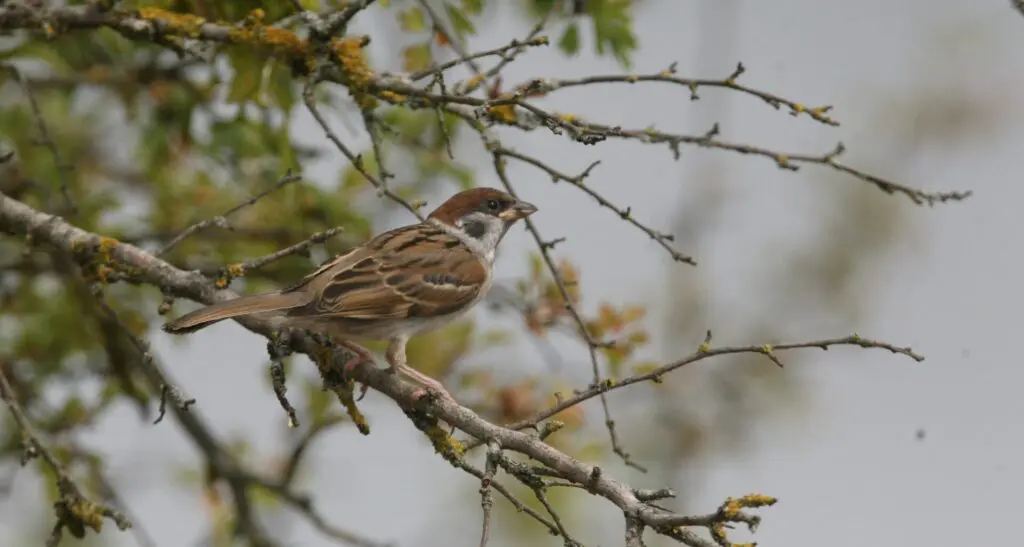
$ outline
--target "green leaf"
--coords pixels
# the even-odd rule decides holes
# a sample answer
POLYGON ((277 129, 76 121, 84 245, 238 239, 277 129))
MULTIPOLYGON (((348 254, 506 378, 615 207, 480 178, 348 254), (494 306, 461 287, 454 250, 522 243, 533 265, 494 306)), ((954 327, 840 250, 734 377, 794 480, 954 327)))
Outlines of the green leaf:
POLYGON ((577 23, 573 22, 567 26, 558 43, 558 47, 567 54, 571 55, 575 55, 579 53, 580 46, 579 39, 579 28, 577 23))
POLYGON ((267 91, 271 98, 281 109, 287 117, 296 100, 295 85, 289 68, 283 63, 273 61, 268 79, 267 91))
POLYGON ((592 0, 588 5, 588 11, 591 13, 595 38, 595 51, 602 56, 607 47, 623 67, 630 68, 631 64, 630 56, 637 46, 636 37, 633 32, 633 20, 629 3, 616 0, 592 0))
POLYGON ((301 171, 301 166, 296 156, 295 151, 288 127, 288 123, 285 123, 279 132, 278 139, 279 144, 277 153, 281 169, 291 169, 297 171, 301 171))
POLYGON ((461 0, 462 8, 466 11, 471 14, 476 15, 482 12, 484 5, 483 0, 461 0))
POLYGON ((229 86, 226 102, 230 104, 241 103, 254 98, 261 86, 263 78, 265 60, 247 51, 238 50, 230 55, 232 66, 235 72, 234 76, 229 86))
POLYGON ((535 18, 542 18, 546 16, 555 8, 557 3, 561 2, 561 0, 533 0, 530 4, 530 10, 535 18))
POLYGON ((268 151, 259 132, 261 123, 251 122, 241 119, 233 121, 219 120, 211 124, 210 129, 211 142, 210 140, 211 153, 221 154, 229 152, 235 154, 240 158, 247 158, 265 156, 268 151))
POLYGON ((460 38, 464 37, 468 34, 472 35, 476 33, 476 29, 470 20, 457 8, 451 4, 446 2, 445 5, 445 11, 453 26, 455 32, 460 38))
POLYGON ((429 41, 420 44, 408 46, 403 49, 403 70, 410 72, 414 72, 427 69, 431 66, 433 60, 429 41))
POLYGON ((422 11, 419 7, 413 7, 406 10, 400 11, 398 15, 400 25, 402 29, 408 32, 420 32, 425 31, 427 27, 425 18, 422 11))

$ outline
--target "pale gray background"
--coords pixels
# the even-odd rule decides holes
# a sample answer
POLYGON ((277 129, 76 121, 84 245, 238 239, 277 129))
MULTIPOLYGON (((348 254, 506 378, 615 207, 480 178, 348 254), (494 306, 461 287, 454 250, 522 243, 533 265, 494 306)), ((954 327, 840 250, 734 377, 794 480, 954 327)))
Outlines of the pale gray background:
MULTIPOLYGON (((886 261, 870 266, 876 279, 862 294, 871 317, 857 328, 862 334, 912 346, 929 357, 921 364, 882 353, 847 350, 824 353, 800 371, 813 379, 812 401, 798 428, 776 420, 754 428, 759 438, 756 450, 699 464, 706 478, 692 505, 710 510, 726 496, 760 491, 780 497, 754 539, 762 546, 958 546, 1014 543, 1012 532, 996 524, 1015 520, 1024 481, 1020 355, 1023 264, 1018 238, 1024 234, 1020 216, 1024 97, 1024 19, 1006 0, 712 1, 652 1, 636 15, 642 49, 636 57, 637 72, 653 72, 677 60, 683 75, 720 77, 742 59, 749 70, 743 82, 813 105, 834 103, 842 128, 829 128, 773 110, 753 98, 710 90, 694 104, 684 89, 661 85, 605 87, 559 93, 547 104, 609 123, 695 133, 721 119, 725 139, 790 151, 825 152, 839 139, 849 146, 848 162, 870 166, 888 152, 885 117, 913 108, 914 101, 973 105, 963 115, 965 138, 946 147, 913 149, 912 168, 880 173, 929 190, 972 189, 978 193, 968 202, 933 208, 900 207, 915 235, 886 261)), ((779 171, 767 160, 713 151, 689 151, 676 163, 666 149, 619 142, 586 148, 539 132, 505 136, 506 142, 573 173, 600 157, 604 162, 589 183, 655 226, 670 227, 695 173, 709 162, 726 170, 729 218, 712 246, 690 250, 721 279, 737 278, 735 293, 718 289, 713 312, 735 309, 757 294, 740 282, 759 263, 745 254, 784 237, 800 237, 821 213, 803 195, 818 184, 864 184, 851 178, 819 177, 825 171, 809 167, 797 174, 779 171)), ((368 438, 344 428, 323 439, 311 457, 316 479, 310 482, 320 509, 339 525, 403 545, 476 545, 480 511, 473 480, 442 462, 388 400, 371 393, 363 407, 375 428, 368 438)), ((548 237, 569 238, 558 250, 585 267, 584 290, 611 300, 658 300, 669 275, 687 275, 689 266, 670 266, 656 246, 567 185, 555 186, 530 168, 513 170, 522 196, 547 206, 535 218, 548 237)), ((198 400, 198 409, 221 435, 245 435, 266 450, 278 443, 282 414, 263 379, 264 342, 233 324, 221 324, 176 345, 159 332, 152 340, 177 382, 198 400)), ((197 453, 171 422, 152 428, 127 407, 97 428, 87 441, 109 449, 109 466, 143 524, 162 546, 190 545, 201 538, 207 524, 194 493, 177 489, 167 464, 192 464, 197 453)), ((545 74, 566 77, 618 72, 614 62, 591 55, 587 30, 584 55, 568 61, 555 51, 534 50, 507 70, 507 83, 545 74)), ((11 496, 0 502, 0 539, 22 531, 23 518, 40 515, 37 481, 22 473, 11 496)), ((603 509, 574 533, 588 544, 619 545, 621 521, 603 509)), ((494 47, 524 33, 528 26, 505 9, 472 48, 494 47)), ((523 252, 533 243, 517 229, 508 237, 498 269, 509 278, 524 272, 523 252)), ((302 525, 289 532, 290 545, 317 546, 330 544, 302 525)), ((562 352, 583 382, 588 374, 581 347, 565 344, 562 352)), ((342 159, 306 169, 310 180, 331 181, 342 159)), ((298 122, 311 143, 324 142, 306 115, 298 122)), ((488 158, 477 152, 482 184, 498 184, 487 175, 488 158)), ((521 343, 523 361, 540 362, 534 345, 521 343)), ((824 325, 800 338, 844 335, 824 325)), ((629 477, 637 486, 658 487, 657 478, 629 477)), ((392 22, 363 17, 364 32, 392 22)), ((377 54, 393 56, 398 48, 375 41, 377 54)), ((466 162, 478 148, 475 142, 459 151, 466 162)), ((729 325, 707 325, 726 338, 729 325)))

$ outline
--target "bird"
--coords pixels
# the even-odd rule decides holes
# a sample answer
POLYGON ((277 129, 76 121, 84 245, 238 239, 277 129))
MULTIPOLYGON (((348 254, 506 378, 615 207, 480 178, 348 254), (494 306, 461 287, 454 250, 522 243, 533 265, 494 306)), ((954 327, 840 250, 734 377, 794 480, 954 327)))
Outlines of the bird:
POLYGON ((534 205, 495 188, 479 187, 457 192, 429 214, 423 221, 386 231, 347 252, 338 255, 290 286, 276 291, 239 297, 203 307, 164 323, 163 331, 173 334, 191 333, 226 319, 273 312, 283 316, 282 326, 321 335, 356 354, 342 366, 347 375, 356 366, 375 362, 371 353, 359 343, 375 339, 389 341, 385 355, 389 373, 401 372, 422 386, 413 393, 417 399, 426 393, 424 387, 451 399, 443 384, 407 365, 406 344, 413 335, 438 329, 462 317, 484 298, 492 285, 496 248, 512 226, 539 210, 534 205))

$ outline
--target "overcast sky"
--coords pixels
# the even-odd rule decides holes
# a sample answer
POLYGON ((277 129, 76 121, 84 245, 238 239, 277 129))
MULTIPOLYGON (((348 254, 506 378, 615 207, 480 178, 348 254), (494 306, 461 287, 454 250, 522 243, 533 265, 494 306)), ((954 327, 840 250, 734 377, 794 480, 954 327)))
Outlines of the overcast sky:
MULTIPOLYGON (((736 38, 724 41, 736 56, 707 75, 691 71, 710 69, 698 56, 706 14, 696 0, 660 1, 637 13, 642 48, 636 59, 637 72, 653 72, 677 60, 682 75, 722 77, 741 59, 748 68, 745 83, 814 105, 834 103, 842 128, 829 128, 778 112, 750 97, 730 98, 726 138, 791 151, 824 152, 840 139, 849 147, 849 163, 878 155, 878 96, 904 97, 933 83, 935 96, 972 97, 983 105, 976 116, 995 115, 982 136, 975 131, 951 153, 921 151, 910 170, 887 174, 928 190, 973 189, 977 194, 965 203, 928 208, 902 207, 916 230, 912 245, 873 272, 878 278, 864 298, 871 303, 861 333, 912 347, 929 358, 922 364, 880 353, 830 352, 806 367, 816 395, 803 431, 781 426, 761 428, 757 451, 709 463, 697 500, 710 510, 726 496, 758 491, 778 496, 783 502, 763 512, 765 520, 755 539, 762 546, 876 547, 991 545, 1008 542, 997 522, 1013 522, 1024 481, 1020 350, 1023 265, 1018 237, 1024 237, 1022 167, 1024 95, 1024 18, 1005 0, 911 0, 716 2, 737 9, 736 38)), ((406 546, 419 546, 425 533, 434 545, 468 545, 477 540, 478 511, 474 484, 437 458, 390 402, 372 393, 364 410, 376 427, 369 438, 341 430, 322 440, 312 457, 317 478, 311 486, 321 510, 339 525, 406 546), (408 495, 394 496, 398 484, 412 490, 408 495), (445 493, 448 484, 461 484, 461 491, 445 493)), ((714 265, 724 269, 750 245, 787 227, 799 212, 777 198, 768 209, 741 205, 788 193, 795 209, 801 190, 836 179, 814 179, 822 171, 781 172, 766 160, 711 151, 689 154, 678 164, 665 149, 613 142, 587 148, 534 132, 509 138, 505 142, 572 172, 603 159, 590 184, 656 226, 668 227, 686 192, 686 158, 712 156, 723 160, 733 194, 744 194, 728 225, 738 236, 715 251, 714 265)), ((264 342, 231 322, 206 329, 173 346, 167 336, 155 333, 152 341, 179 384, 199 401, 198 409, 221 435, 244 434, 264 449, 277 443, 281 412, 263 379, 264 342)), ((528 168, 513 170, 522 196, 543 206, 536 219, 544 232, 569 238, 558 250, 585 266, 584 291, 598 291, 608 300, 654 298, 667 273, 658 247, 565 185, 557 186, 528 168)), ((161 546, 192 545, 207 525, 195 494, 174 489, 168 463, 193 464, 196 452, 170 422, 151 428, 127 408, 102 424, 88 440, 110 450, 109 469, 120 477, 132 506, 161 546)), ((557 95, 549 104, 615 125, 696 131, 704 101, 691 103, 684 89, 655 85, 594 88, 557 95)), ((545 74, 566 77, 618 72, 615 62, 586 53, 569 61, 554 51, 533 50, 506 72, 507 83, 545 74)), ((22 475, 11 498, 0 502, 0 538, 17 532, 39 485, 22 475)), ((530 240, 517 229, 508 238, 498 268, 502 278, 521 274, 530 240)), ((495 47, 526 33, 526 23, 506 16, 474 42, 473 49, 495 47)), ((618 519, 574 530, 587 545, 621 543, 618 519)), ((303 526, 289 535, 290 545, 317 547, 331 544, 303 526)), ((342 159, 306 169, 310 180, 332 181, 342 159)), ((481 167, 481 184, 498 185, 486 175, 486 158, 462 158, 481 167)), ((318 144, 320 131, 301 116, 300 129, 318 144)), ((372 18, 362 17, 363 31, 374 32, 372 18)), ((522 355, 536 357, 535 348, 524 343, 522 355)))

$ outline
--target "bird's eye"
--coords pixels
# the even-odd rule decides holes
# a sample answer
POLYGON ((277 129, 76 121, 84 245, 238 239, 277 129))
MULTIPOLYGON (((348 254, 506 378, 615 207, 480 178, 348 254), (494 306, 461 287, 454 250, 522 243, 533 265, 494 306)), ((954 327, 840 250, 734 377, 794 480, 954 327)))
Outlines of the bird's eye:
POLYGON ((500 205, 498 201, 491 199, 493 200, 488 200, 486 205, 489 209, 493 211, 497 211, 499 209, 500 205))

